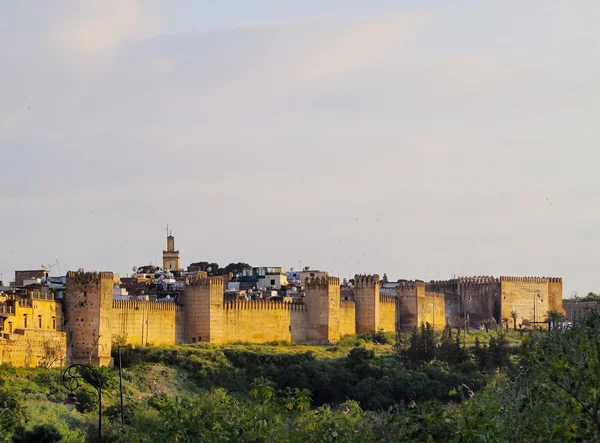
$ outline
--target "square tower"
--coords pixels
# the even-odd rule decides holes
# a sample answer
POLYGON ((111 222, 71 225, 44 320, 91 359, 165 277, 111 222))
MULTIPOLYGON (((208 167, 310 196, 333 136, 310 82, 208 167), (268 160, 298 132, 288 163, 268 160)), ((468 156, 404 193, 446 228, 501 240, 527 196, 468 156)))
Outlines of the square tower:
POLYGON ((180 254, 178 250, 175 250, 175 240, 173 235, 170 232, 167 238, 167 250, 163 250, 163 268, 171 270, 177 270, 181 269, 180 260, 180 254))

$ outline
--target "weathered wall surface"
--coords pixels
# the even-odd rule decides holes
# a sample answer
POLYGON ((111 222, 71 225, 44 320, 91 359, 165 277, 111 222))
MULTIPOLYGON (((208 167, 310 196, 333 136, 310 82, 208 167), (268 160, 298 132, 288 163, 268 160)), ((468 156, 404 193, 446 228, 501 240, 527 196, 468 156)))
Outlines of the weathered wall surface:
POLYGON ((67 354, 72 363, 84 363, 91 362, 102 367, 110 364, 111 341, 112 335, 111 320, 114 278, 113 273, 107 272, 96 273, 88 272, 68 272, 67 277, 67 284, 65 300, 65 329, 68 343, 67 354))
POLYGON ((366 333, 372 331, 377 331, 379 328, 379 290, 380 288, 378 275, 355 275, 354 281, 355 290, 354 297, 356 305, 356 334, 366 333))
POLYGON ((355 302, 351 300, 342 300, 340 305, 339 324, 339 329, 340 337, 346 335, 354 335, 356 332, 355 302))
MULTIPOLYGON (((510 318, 510 312, 514 310, 518 313, 517 324, 522 324, 523 320, 534 321, 544 321, 549 307, 548 279, 535 277, 501 277, 501 318, 510 318)), ((508 323, 512 323, 512 318, 508 323)))
POLYGON ((224 339, 223 335, 224 327, 223 306, 224 302, 223 289, 223 281, 222 277, 211 277, 206 279, 202 278, 198 278, 192 279, 186 288, 184 297, 183 297, 185 325, 185 341, 189 343, 200 341, 204 342, 221 343, 224 339))
POLYGON ((0 364, 8 363, 18 367, 36 367, 42 365, 50 367, 62 366, 66 364, 66 351, 67 341, 65 332, 49 330, 32 330, 16 329, 12 334, 4 333, 0 339, 0 364))
POLYGON ((424 292, 423 296, 417 296, 418 303, 419 319, 419 325, 422 323, 426 324, 427 323, 431 324, 434 329, 439 330, 445 329, 446 320, 444 294, 428 292, 424 292))
POLYGON ((321 278, 307 279, 305 282, 305 301, 307 313, 307 332, 306 339, 309 341, 324 341, 333 342, 338 341, 340 337, 339 324, 340 296, 339 279, 334 277, 325 277, 321 278))
POLYGON ((564 313, 566 311, 563 309, 562 298, 562 278, 548 278, 549 303, 548 310, 556 310, 560 311, 564 313))
MULTIPOLYGON (((224 307, 224 325, 223 342, 246 341, 261 343, 275 341, 292 341, 292 312, 297 310, 303 312, 304 305, 280 302, 259 300, 251 301, 227 302, 224 307)), ((297 334, 302 335, 302 331, 293 331, 297 334)))
POLYGON ((397 289, 397 295, 399 303, 398 316, 397 322, 399 331, 409 331, 420 324, 419 317, 417 297, 417 293, 421 293, 424 295, 425 286, 423 282, 413 281, 402 281, 397 289))
POLYGON ((291 310, 290 316, 291 328, 291 338, 293 342, 303 342, 307 341, 307 336, 308 322, 306 306, 302 304, 294 306, 296 307, 291 310))
POLYGON ((127 301, 114 300, 111 315, 111 337, 120 336, 125 338, 127 342, 137 346, 153 345, 157 346, 166 345, 172 345, 184 342, 184 321, 182 308, 171 302, 127 301))
POLYGON ((386 332, 396 332, 396 298, 393 296, 385 296, 381 295, 379 302, 379 311, 378 330, 382 329, 386 332))

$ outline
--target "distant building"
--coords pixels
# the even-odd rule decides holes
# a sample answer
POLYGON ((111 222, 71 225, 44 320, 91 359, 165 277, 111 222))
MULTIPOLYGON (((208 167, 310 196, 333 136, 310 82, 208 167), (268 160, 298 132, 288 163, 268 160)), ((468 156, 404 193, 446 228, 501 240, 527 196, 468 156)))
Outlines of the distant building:
POLYGON ((326 278, 329 276, 328 272, 324 271, 314 270, 310 269, 308 270, 304 270, 300 272, 300 280, 303 284, 307 278, 326 278))
POLYGON ((171 270, 181 270, 180 258, 180 254, 178 250, 175 250, 175 240, 173 235, 170 232, 167 238, 167 250, 163 252, 163 268, 171 270))
POLYGON ((49 271, 42 269, 40 270, 23 270, 15 271, 15 277, 14 286, 22 286, 28 282, 29 283, 35 282, 36 280, 41 278, 48 277, 49 271))
POLYGON ((584 319, 587 312, 592 309, 600 307, 600 300, 584 301, 577 300, 573 299, 563 300, 563 309, 566 311, 566 319, 574 323, 579 322, 584 319))

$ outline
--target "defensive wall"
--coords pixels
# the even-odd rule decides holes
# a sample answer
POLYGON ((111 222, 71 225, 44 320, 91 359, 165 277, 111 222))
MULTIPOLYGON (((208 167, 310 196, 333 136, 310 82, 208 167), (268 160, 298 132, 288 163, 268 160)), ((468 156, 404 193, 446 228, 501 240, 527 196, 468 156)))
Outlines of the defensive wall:
POLYGON ((16 329, 11 333, 4 333, 0 338, 0 365, 5 363, 20 367, 36 367, 42 365, 48 367, 64 366, 66 363, 66 350, 67 342, 65 332, 52 330, 34 329, 16 329))
POLYGON ((378 275, 355 275, 354 300, 340 297, 340 279, 328 276, 306 279, 304 302, 293 303, 261 300, 224 302, 222 277, 196 277, 188 282, 184 294, 178 302, 122 301, 113 300, 114 275, 108 272, 68 272, 66 296, 62 303, 40 292, 31 292, 29 299, 1 301, 0 319, 3 330, 0 340, 0 362, 10 362, 19 366, 39 365, 49 341, 65 345, 65 353, 55 364, 90 362, 99 365, 111 364, 111 341, 118 337, 134 345, 168 345, 199 342, 221 343, 238 341, 261 342, 279 341, 302 342, 337 342, 342 335, 382 330, 389 332, 409 330, 423 323, 429 323, 438 330, 450 325, 461 325, 466 317, 472 323, 491 318, 499 322, 513 311, 518 312, 518 323, 525 321, 543 321, 549 309, 562 309, 562 282, 561 278, 519 277, 471 277, 425 283, 421 281, 399 281, 395 295, 381 295, 378 275))
POLYGON ((113 300, 110 318, 110 325, 111 337, 115 338, 119 337, 127 342, 136 346, 157 345, 171 345, 184 342, 184 313, 181 306, 171 302, 122 300, 113 300))

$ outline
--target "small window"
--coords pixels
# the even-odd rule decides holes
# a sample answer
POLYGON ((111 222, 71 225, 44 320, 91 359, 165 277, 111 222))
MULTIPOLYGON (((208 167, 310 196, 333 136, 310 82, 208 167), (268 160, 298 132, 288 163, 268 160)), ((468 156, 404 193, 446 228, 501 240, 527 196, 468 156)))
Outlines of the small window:
POLYGON ((275 279, 271 279, 271 286, 275 286, 275 279))
POLYGON ((39 314, 38 319, 39 329, 42 329, 42 316, 40 315, 39 314))
POLYGON ((12 333, 13 331, 13 323, 11 322, 9 322, 9 333, 12 333))
POLYGON ((52 317, 52 327, 55 331, 56 329, 56 318, 54 317, 52 317))
POLYGON ((28 315, 24 314, 24 328, 27 328, 27 316, 28 315))

